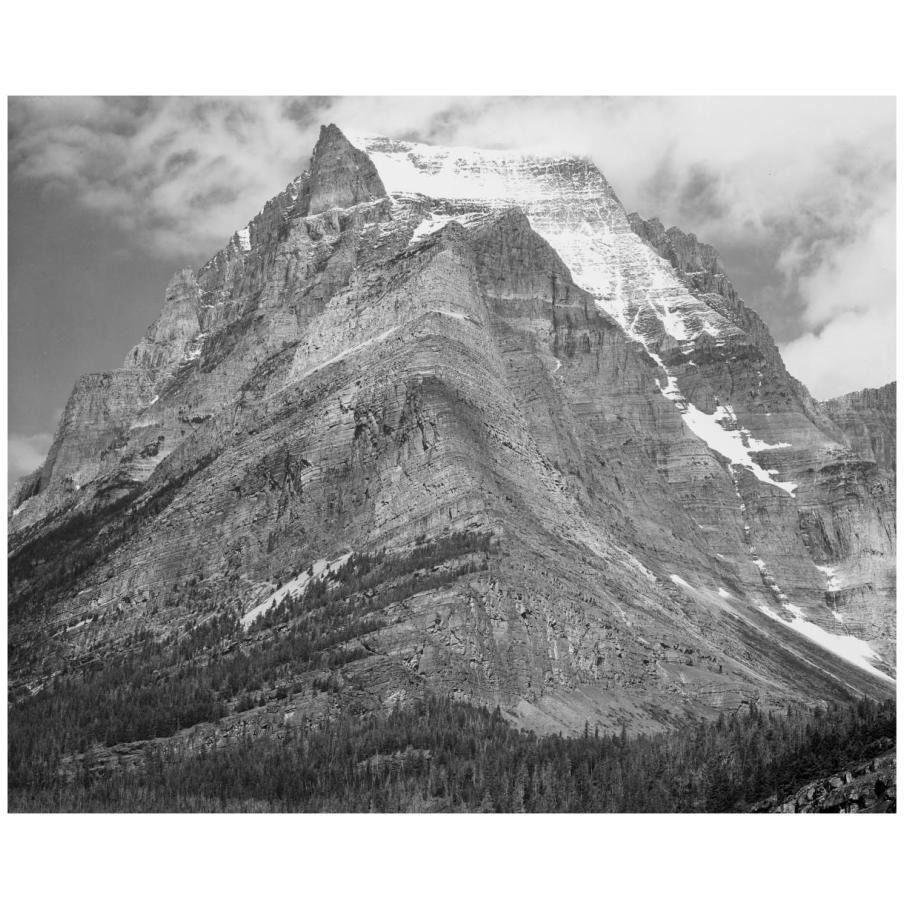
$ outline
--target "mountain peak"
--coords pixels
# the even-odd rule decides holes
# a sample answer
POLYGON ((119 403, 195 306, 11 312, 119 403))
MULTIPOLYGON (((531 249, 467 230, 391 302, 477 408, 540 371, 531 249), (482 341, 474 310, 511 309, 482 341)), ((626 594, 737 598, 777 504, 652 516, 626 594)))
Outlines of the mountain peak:
POLYGON ((302 209, 306 215, 313 215, 334 207, 347 207, 386 196, 387 192, 374 164, 366 154, 353 146, 335 124, 322 126, 313 153, 309 180, 306 186, 302 209))

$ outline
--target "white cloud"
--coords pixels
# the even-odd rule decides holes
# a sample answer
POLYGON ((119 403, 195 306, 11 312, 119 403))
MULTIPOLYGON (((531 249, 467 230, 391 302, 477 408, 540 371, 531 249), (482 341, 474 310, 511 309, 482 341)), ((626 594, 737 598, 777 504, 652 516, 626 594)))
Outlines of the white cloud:
MULTIPOLYGON (((802 317, 803 335, 781 348, 788 369, 806 384, 817 398, 828 398, 869 386, 878 386, 895 379, 896 312, 896 282, 895 275, 896 233, 893 207, 889 206, 885 210, 871 209, 859 218, 852 217, 852 228, 861 227, 848 241, 838 239, 817 243, 818 262, 797 280, 799 293, 805 305, 802 317)), ((799 272, 806 264, 796 261, 791 267, 799 272)))
MULTIPOLYGON (((699 232, 708 240, 754 234, 793 222, 806 237, 843 230, 852 213, 859 214, 894 182, 894 99, 832 98, 527 98, 345 97, 318 101, 293 118, 298 106, 285 98, 156 98, 148 100, 86 98, 14 99, 10 109, 10 161, 16 175, 68 186, 86 206, 112 214, 165 252, 225 239, 302 168, 321 122, 334 121, 347 132, 412 136, 431 141, 591 154, 628 207, 699 232)), ((807 258, 811 246, 805 241, 797 250, 807 258)))
POLYGON ((895 379, 895 310, 893 305, 882 309, 863 312, 846 312, 832 320, 820 331, 807 333, 782 347, 781 352, 789 371, 806 385, 817 398, 826 399, 867 387, 877 387, 895 379))
POLYGON ((837 246, 824 255, 817 267, 799 280, 799 289, 806 302, 805 323, 816 328, 841 314, 889 308, 893 310, 895 295, 895 229, 894 210, 890 207, 867 223, 862 233, 853 237, 851 241, 837 246))
POLYGON ((9 435, 7 448, 8 456, 8 479, 10 488, 14 481, 21 477, 34 471, 42 465, 53 439, 51 433, 38 433, 29 435, 13 433, 9 435))

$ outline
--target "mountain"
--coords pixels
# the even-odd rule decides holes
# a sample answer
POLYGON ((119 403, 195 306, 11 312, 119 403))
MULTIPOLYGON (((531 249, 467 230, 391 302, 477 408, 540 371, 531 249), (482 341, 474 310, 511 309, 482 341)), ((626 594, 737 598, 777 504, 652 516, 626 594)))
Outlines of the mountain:
POLYGON ((43 468, 18 483, 10 499, 9 602, 11 715, 33 760, 161 738, 192 748, 383 708, 428 694, 498 706, 510 723, 540 731, 655 731, 753 704, 765 709, 895 695, 895 386, 819 403, 788 373, 764 322, 740 300, 711 247, 678 230, 627 213, 602 174, 588 160, 428 146, 384 138, 346 138, 336 126, 323 127, 308 169, 275 197, 202 268, 177 272, 167 287, 160 316, 116 372, 84 376, 73 390, 43 468))

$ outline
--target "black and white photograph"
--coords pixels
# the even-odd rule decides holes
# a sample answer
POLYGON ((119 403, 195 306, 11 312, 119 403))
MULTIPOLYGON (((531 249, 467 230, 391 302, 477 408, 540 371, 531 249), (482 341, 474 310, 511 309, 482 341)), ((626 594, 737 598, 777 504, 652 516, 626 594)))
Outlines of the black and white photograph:
MULTIPOLYGON (((7 819, 97 816, 114 835, 123 814, 175 818, 194 834, 197 814, 220 814, 231 838, 293 813, 291 826, 342 833, 357 815, 406 814, 401 828, 417 834, 466 813, 491 839, 504 813, 536 833, 539 814, 586 814, 585 831, 619 833, 620 820, 640 815, 640 832, 685 813, 761 831, 814 825, 831 839, 836 815, 896 815, 897 109, 894 89, 864 93, 672 93, 559 93, 375 94, 360 70, 352 92, 308 92, 302 62, 293 81, 266 90, 68 91, 66 84, 7 94, 7 561, 7 819)), ((875 832, 876 820, 846 820, 845 832, 875 832)))

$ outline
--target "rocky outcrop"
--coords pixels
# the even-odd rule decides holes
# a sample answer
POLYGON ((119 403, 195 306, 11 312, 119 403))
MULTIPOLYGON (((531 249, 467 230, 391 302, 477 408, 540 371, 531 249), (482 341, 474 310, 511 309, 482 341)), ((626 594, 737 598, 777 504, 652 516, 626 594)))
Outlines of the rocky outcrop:
POLYGON ((780 799, 774 796, 761 802, 752 808, 752 812, 765 813, 896 813, 896 753, 894 749, 894 739, 889 738, 875 744, 878 752, 869 758, 856 763, 843 771, 807 784, 792 794, 780 799))
MULTIPOLYGON (((746 332, 742 304, 688 285, 685 276, 639 238, 604 177, 589 162, 443 152, 385 140, 355 150, 334 128, 322 131, 310 173, 297 178, 196 274, 182 273, 169 289, 163 313, 118 377, 133 393, 109 386, 95 397, 123 396, 101 416, 87 403, 64 420, 45 469, 53 481, 77 465, 85 478, 63 510, 40 484, 10 525, 10 681, 14 696, 36 689, 61 670, 75 675, 128 650, 149 631, 162 646, 183 641, 213 617, 244 616, 322 560, 334 562, 354 551, 389 564, 365 589, 352 582, 350 615, 323 654, 335 667, 293 661, 257 688, 251 709, 229 697, 227 720, 197 732, 202 738, 280 722, 326 719, 334 706, 362 712, 427 690, 500 705, 513 721, 543 730, 580 730, 585 723, 652 731, 754 700, 765 706, 889 695, 894 629, 882 604, 893 584, 893 485, 860 460, 837 425, 792 384, 762 337, 746 332), (459 536, 482 538, 478 552, 441 557, 404 584, 394 571, 426 549, 451 549, 459 536), (380 181, 387 156, 415 167, 412 191, 380 181), (425 190, 437 171, 454 190, 456 167, 465 169, 462 191, 434 200, 425 190), (843 635, 872 646, 847 659, 826 647, 843 635), (724 453, 726 440, 740 445, 739 461, 724 453)), ((215 659, 259 654, 265 639, 243 629, 198 656, 198 668, 215 659)))
POLYGON ((672 227, 667 230, 659 219, 655 217, 645 220, 636 212, 630 214, 628 218, 632 229, 648 244, 671 263, 674 268, 689 276, 700 276, 711 281, 698 286, 702 289, 709 290, 714 286, 727 284, 717 277, 724 277, 717 253, 713 246, 699 242, 694 233, 685 233, 676 227, 672 227))

